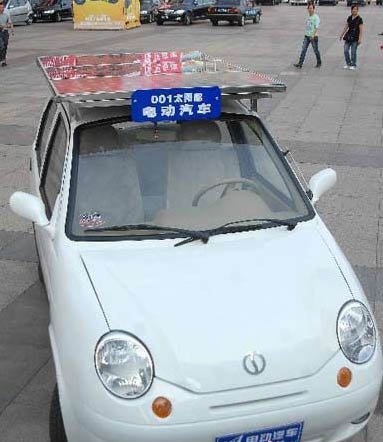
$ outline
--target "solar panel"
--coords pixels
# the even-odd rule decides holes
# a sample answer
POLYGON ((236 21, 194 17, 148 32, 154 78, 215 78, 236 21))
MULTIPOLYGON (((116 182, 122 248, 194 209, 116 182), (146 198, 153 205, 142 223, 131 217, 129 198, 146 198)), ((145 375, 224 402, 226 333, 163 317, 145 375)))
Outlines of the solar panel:
POLYGON ((244 95, 283 91, 287 88, 285 84, 274 78, 254 71, 249 68, 230 63, 221 59, 213 57, 199 51, 169 51, 161 52, 126 53, 118 54, 42 56, 38 58, 38 64, 41 68, 54 94, 64 100, 73 101, 114 100, 129 99, 136 90, 218 86, 221 90, 223 95, 239 94, 244 95))

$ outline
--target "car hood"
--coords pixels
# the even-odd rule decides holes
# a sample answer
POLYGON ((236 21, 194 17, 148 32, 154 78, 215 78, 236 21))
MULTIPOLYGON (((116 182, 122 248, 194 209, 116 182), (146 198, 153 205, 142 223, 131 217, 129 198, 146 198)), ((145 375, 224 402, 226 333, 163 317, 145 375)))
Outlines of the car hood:
POLYGON ((139 337, 147 346, 153 356, 156 376, 195 392, 213 392, 283 381, 309 376, 317 372, 339 349, 336 333, 336 322, 339 309, 352 295, 334 259, 313 223, 301 223, 292 232, 283 227, 251 232, 212 237, 208 243, 194 242, 177 248, 173 247, 174 240, 127 242, 105 247, 101 250, 82 250, 81 255, 111 329, 125 330, 139 337), (267 366, 261 374, 251 375, 244 368, 244 356, 254 351, 263 356, 267 366))

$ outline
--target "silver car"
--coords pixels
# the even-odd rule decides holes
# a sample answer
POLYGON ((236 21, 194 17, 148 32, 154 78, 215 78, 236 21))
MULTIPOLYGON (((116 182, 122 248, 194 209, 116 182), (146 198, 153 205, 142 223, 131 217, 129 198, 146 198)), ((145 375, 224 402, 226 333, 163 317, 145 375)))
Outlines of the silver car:
POLYGON ((13 24, 25 24, 30 25, 33 21, 33 13, 31 3, 27 0, 9 0, 6 5, 5 10, 9 11, 13 24))

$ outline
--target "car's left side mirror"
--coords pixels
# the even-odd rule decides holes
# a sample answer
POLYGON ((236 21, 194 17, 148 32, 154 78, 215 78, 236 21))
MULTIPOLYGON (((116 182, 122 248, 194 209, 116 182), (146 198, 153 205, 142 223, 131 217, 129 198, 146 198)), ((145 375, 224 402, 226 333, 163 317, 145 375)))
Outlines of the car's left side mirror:
POLYGON ((310 179, 309 184, 309 189, 312 194, 312 198, 311 198, 313 205, 317 202, 322 195, 335 185, 337 177, 336 173, 332 168, 327 168, 317 173, 310 179))
POLYGON ((23 192, 18 191, 12 194, 10 198, 10 206, 12 211, 19 216, 35 223, 40 226, 46 226, 50 223, 46 215, 44 205, 40 198, 30 194, 23 192))

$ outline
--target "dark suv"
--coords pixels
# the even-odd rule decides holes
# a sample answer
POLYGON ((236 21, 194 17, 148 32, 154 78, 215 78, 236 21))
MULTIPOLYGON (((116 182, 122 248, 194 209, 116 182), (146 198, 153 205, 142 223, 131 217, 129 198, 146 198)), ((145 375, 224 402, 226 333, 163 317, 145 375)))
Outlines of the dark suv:
POLYGON ((257 5, 255 0, 218 0, 214 6, 209 8, 208 13, 208 17, 213 25, 213 26, 217 26, 220 21, 228 21, 231 25, 236 23, 240 26, 244 26, 247 20, 251 20, 254 23, 259 23, 262 12, 261 8, 257 5))
POLYGON ((163 25, 164 22, 169 21, 179 22, 185 25, 190 25, 194 20, 207 18, 207 14, 208 8, 214 4, 214 0, 170 0, 169 2, 163 3, 159 7, 156 21, 158 25, 163 25))
POLYGON ((141 0, 140 3, 140 19, 141 23, 150 23, 154 22, 157 12, 158 4, 153 0, 141 0))
POLYGON ((73 17, 72 4, 72 0, 43 0, 33 4, 33 20, 35 21, 39 20, 48 21, 53 21, 60 22, 64 18, 69 18, 73 17))

